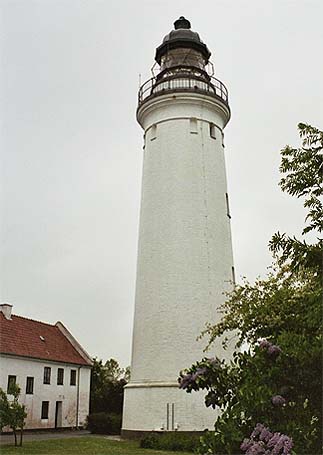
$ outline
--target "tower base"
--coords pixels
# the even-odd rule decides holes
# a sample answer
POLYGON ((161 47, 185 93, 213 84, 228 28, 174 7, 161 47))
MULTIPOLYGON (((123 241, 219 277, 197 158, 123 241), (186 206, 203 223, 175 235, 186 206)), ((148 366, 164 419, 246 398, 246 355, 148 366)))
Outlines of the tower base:
POLYGON ((201 391, 197 392, 188 393, 178 388, 178 383, 156 383, 130 383, 125 387, 124 408, 122 431, 122 436, 127 437, 140 437, 143 433, 152 432, 202 432, 207 429, 212 430, 219 411, 206 407, 204 401, 205 392, 201 391))

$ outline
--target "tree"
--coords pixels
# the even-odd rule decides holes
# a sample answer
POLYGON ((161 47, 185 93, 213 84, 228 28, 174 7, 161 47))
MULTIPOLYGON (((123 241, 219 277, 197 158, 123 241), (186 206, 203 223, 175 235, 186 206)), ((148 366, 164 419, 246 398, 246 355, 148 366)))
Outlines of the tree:
MULTIPOLYGON (((180 386, 188 391, 207 389, 206 406, 221 407, 222 413, 215 423, 215 433, 206 435, 201 452, 210 450, 214 453, 237 453, 241 450, 249 450, 241 443, 260 422, 276 432, 284 432, 292 437, 297 454, 322 453, 322 315, 322 239, 317 237, 313 243, 278 233, 273 236, 269 246, 274 255, 274 265, 266 279, 257 279, 253 285, 246 280, 240 285, 236 286, 222 307, 223 317, 217 325, 208 325, 205 332, 209 337, 209 345, 218 337, 234 331, 236 335, 236 349, 232 363, 227 365, 223 360, 205 358, 180 375, 180 386), (248 352, 240 352, 239 348, 247 342, 249 346, 248 352)), ((281 171, 283 175, 280 183, 281 189, 296 197, 305 197, 304 207, 307 211, 303 235, 322 232, 323 208, 320 198, 323 192, 323 132, 306 124, 299 124, 300 135, 303 140, 301 148, 285 147, 282 151, 281 171)), ((252 450, 265 450, 257 440, 252 450)), ((281 435, 287 440, 290 448, 292 443, 285 435, 281 435)), ((276 448, 272 453, 283 453, 276 448)), ((224 337, 224 345, 229 341, 224 337)))
POLYGON ((121 414, 123 405, 123 389, 129 380, 130 374, 130 368, 122 369, 119 364, 115 359, 108 359, 104 365, 102 360, 95 359, 94 357, 91 378, 90 412, 93 413, 103 412, 121 414))
POLYGON ((17 431, 20 431, 20 441, 19 445, 22 446, 23 436, 23 430, 25 423, 25 418, 28 416, 25 410, 25 406, 19 403, 20 389, 18 385, 13 385, 8 392, 11 395, 13 395, 13 399, 10 401, 6 393, 0 388, 0 430, 2 431, 3 427, 8 426, 12 428, 14 436, 15 442, 15 446, 17 446, 17 431))
MULTIPOLYGON (((306 224, 303 230, 303 235, 312 232, 320 234, 323 228, 323 204, 321 198, 323 194, 323 132, 314 127, 301 123, 298 125, 300 136, 303 139, 301 148, 293 148, 287 145, 281 152, 282 157, 281 161, 280 170, 283 176, 280 182, 281 189, 289 194, 298 198, 305 197, 304 206, 308 212, 305 219, 306 224)), ((322 256, 323 238, 318 238, 316 243, 310 244, 304 241, 289 237, 284 234, 276 233, 273 237, 269 245, 271 250, 278 258, 279 264, 290 263, 294 271, 303 266, 313 268, 322 274, 322 256)))

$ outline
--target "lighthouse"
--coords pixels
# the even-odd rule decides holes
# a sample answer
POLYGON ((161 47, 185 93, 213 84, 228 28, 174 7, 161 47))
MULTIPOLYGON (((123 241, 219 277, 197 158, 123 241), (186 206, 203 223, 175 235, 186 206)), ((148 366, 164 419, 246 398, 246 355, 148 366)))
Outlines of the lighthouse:
MULTIPOLYGON (((122 434, 127 437, 153 431, 200 431, 213 428, 217 412, 204 406, 204 392, 186 393, 179 389, 177 380, 180 371, 206 355, 203 351, 207 340, 196 340, 208 322, 214 323, 220 320, 219 307, 225 299, 224 292, 231 289, 234 275, 229 206, 225 164, 224 129, 230 118, 228 92, 224 84, 212 75, 211 53, 187 19, 180 17, 174 24, 174 29, 164 37, 162 44, 156 50, 155 59, 158 70, 157 74, 141 86, 138 98, 137 119, 144 132, 142 192, 141 204, 131 370, 131 379, 125 388, 122 434)), ((206 356, 228 357, 231 352, 223 351, 220 339, 206 356)))

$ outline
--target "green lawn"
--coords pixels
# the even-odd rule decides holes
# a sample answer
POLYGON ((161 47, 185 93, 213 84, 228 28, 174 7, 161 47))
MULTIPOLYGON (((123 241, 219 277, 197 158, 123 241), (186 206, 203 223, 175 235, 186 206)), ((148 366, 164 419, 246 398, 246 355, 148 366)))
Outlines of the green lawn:
POLYGON ((42 441, 25 442, 22 447, 7 446, 1 446, 0 451, 1 455, 12 454, 27 454, 40 455, 55 454, 59 455, 72 454, 105 455, 176 455, 192 455, 192 453, 182 452, 157 451, 149 449, 143 449, 139 448, 139 442, 127 441, 114 441, 106 439, 103 437, 91 437, 81 436, 76 438, 44 440, 42 441))

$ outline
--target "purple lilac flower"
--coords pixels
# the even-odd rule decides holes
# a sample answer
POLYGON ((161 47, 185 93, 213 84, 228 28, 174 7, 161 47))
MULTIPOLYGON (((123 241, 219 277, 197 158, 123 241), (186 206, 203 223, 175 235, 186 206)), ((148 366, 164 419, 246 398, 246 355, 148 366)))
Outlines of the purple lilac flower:
POLYGON ((283 434, 277 432, 273 433, 266 427, 258 422, 252 433, 250 439, 244 439, 240 447, 245 453, 245 455, 291 455, 291 451, 293 446, 293 442, 291 438, 283 434))
POLYGON ((191 377, 191 381, 195 381, 199 376, 202 376, 206 373, 207 369, 205 368, 198 368, 195 373, 193 373, 191 377))
POLYGON ((251 439, 253 439, 257 437, 264 429, 267 429, 263 424, 259 423, 257 423, 252 433, 251 434, 251 439))
POLYGON ((260 341, 259 346, 262 349, 266 349, 270 347, 271 346, 273 345, 268 341, 265 339, 264 339, 260 341))
POLYGON ((217 358, 211 358, 207 359, 212 367, 220 367, 221 365, 221 363, 219 359, 217 358))
POLYGON ((280 347, 276 345, 272 345, 270 346, 269 346, 267 351, 269 355, 274 356, 278 356, 282 351, 280 347))
POLYGON ((272 438, 273 434, 268 428, 264 427, 261 432, 259 436, 260 441, 263 441, 267 443, 271 438, 272 438))
POLYGON ((271 400, 273 405, 276 406, 284 406, 282 405, 286 404, 286 399, 280 395, 277 395, 273 396, 271 400))
POLYGON ((265 448, 263 443, 253 441, 253 443, 248 449, 246 453, 246 455, 263 455, 265 452, 265 448))
POLYGON ((204 368, 198 368, 196 372, 200 375, 204 375, 207 371, 207 368, 203 367, 204 368))
POLYGON ((293 445, 293 441, 291 437, 285 436, 283 451, 283 455, 290 455, 293 445))
POLYGON ((193 373, 188 373, 179 378, 179 388, 182 389, 186 389, 187 387, 195 382, 197 378, 201 376, 207 372, 207 369, 205 368, 199 368, 193 373))
POLYGON ((254 443, 249 439, 245 438, 241 444, 240 447, 243 451, 247 451, 251 446, 254 443))
POLYGON ((266 350, 271 357, 276 357, 282 352, 281 348, 277 345, 272 344, 272 343, 265 339, 264 339, 260 341, 259 346, 261 349, 266 350))
POLYGON ((278 442, 280 437, 280 433, 277 432, 273 434, 272 438, 268 442, 267 444, 269 448, 271 448, 275 446, 278 442))
POLYGON ((272 449, 271 453, 273 454, 271 455, 279 455, 281 454, 286 455, 290 455, 292 447, 293 447, 293 443, 292 439, 285 435, 276 432, 268 443, 268 447, 272 449))
POLYGON ((280 436, 279 440, 278 441, 274 447, 272 449, 272 455, 280 455, 283 448, 284 443, 280 436))
POLYGON ((179 387, 180 389, 184 389, 188 387, 190 384, 192 379, 192 375, 193 374, 189 373, 185 375, 180 379, 180 383, 179 387))

